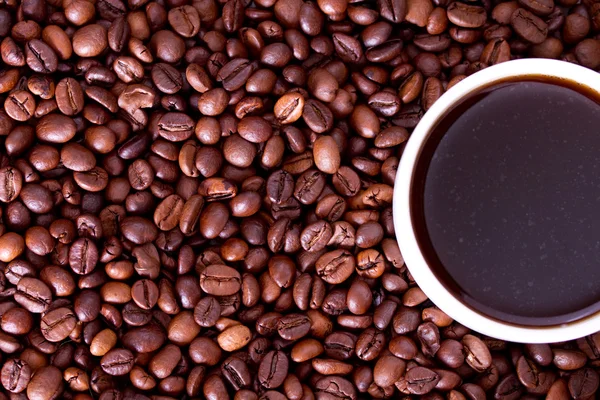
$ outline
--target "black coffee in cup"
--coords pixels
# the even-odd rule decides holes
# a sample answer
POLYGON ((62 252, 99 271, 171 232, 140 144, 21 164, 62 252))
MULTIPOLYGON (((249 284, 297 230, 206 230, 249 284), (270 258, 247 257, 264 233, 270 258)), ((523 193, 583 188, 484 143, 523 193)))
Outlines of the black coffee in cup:
POLYGON ((518 81, 503 81, 467 97, 438 122, 425 146, 417 164, 411 196, 414 224, 418 229, 417 238, 428 263, 443 284, 468 306, 496 319, 521 325, 549 326, 576 320, 600 310, 600 96, 573 82, 531 75, 518 81))

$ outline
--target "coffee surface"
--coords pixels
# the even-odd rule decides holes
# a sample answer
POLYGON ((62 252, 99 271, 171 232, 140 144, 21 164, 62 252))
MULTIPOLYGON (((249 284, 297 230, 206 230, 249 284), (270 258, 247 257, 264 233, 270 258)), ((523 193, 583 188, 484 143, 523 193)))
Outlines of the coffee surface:
POLYGON ((546 81, 533 78, 527 81, 502 83, 473 96, 451 111, 435 128, 431 147, 425 150, 417 178, 421 185, 417 209, 421 209, 426 228, 420 237, 436 272, 450 289, 459 293, 464 302, 474 308, 498 319, 524 325, 553 325, 580 318, 600 309, 600 156, 600 106, 597 99, 566 82, 546 81))

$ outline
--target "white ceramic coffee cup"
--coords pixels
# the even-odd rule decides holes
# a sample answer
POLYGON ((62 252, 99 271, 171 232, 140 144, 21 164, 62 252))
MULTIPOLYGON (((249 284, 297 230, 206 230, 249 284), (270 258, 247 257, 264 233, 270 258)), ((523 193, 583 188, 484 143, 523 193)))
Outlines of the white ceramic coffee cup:
POLYGON ((600 75, 596 72, 577 65, 561 61, 546 59, 524 59, 510 61, 489 67, 466 78, 444 93, 425 114, 411 135, 405 147, 395 179, 393 206, 393 216, 396 236, 407 267, 417 283, 433 303, 455 320, 473 330, 492 337, 521 343, 549 343, 570 340, 600 331, 600 312, 575 321, 560 325, 539 327, 518 325, 496 320, 464 304, 438 280, 425 259, 418 244, 412 218, 410 195, 416 165, 421 152, 431 133, 432 129, 448 110, 470 94, 478 91, 496 82, 512 78, 538 76, 564 79, 582 84, 583 86, 600 93, 600 75))

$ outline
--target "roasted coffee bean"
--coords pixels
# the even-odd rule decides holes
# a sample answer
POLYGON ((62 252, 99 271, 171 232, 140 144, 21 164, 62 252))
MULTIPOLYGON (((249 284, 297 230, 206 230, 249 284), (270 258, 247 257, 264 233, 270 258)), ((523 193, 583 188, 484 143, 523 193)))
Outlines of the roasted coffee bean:
POLYGON ((194 319, 197 324, 203 327, 210 327, 215 325, 219 317, 221 312, 219 302, 213 297, 205 297, 199 301, 194 310, 194 319))
POLYGON ((55 72, 58 66, 58 59, 53 49, 41 40, 37 39, 32 39, 25 46, 25 54, 28 66, 34 71, 40 73, 47 74, 55 72))
POLYGON ((283 124, 290 124, 298 120, 303 115, 303 111, 305 104, 305 99, 300 93, 286 93, 276 101, 274 108, 274 113, 278 121, 283 124))
POLYGON ((8 166, 0 169, 0 181, 3 183, 0 187, 0 201, 5 203, 9 203, 18 197, 23 186, 23 178, 21 173, 18 169, 8 166))
POLYGON ((223 88, 228 91, 232 92, 244 86, 250 76, 256 68, 256 64, 249 61, 249 60, 242 58, 238 58, 232 60, 223 66, 219 71, 216 77, 217 81, 222 82, 223 88))
POLYGON ((4 108, 9 117, 17 121, 27 121, 32 117, 35 110, 35 101, 32 94, 24 90, 19 90, 11 92, 4 103, 4 108))
POLYGON ((340 283, 348 279, 354 270, 355 264, 354 258, 350 253, 345 250, 334 250, 323 255, 318 259, 315 266, 318 275, 325 281, 329 283, 336 284, 340 283))
POLYGON ((491 364, 491 355, 485 343, 480 339, 475 336, 469 334, 462 337, 462 342, 465 354, 465 360, 471 367, 477 371, 482 371, 488 368, 491 364))
POLYGON ((122 314, 124 321, 133 326, 139 326, 146 325, 151 320, 152 316, 149 312, 141 308, 134 303, 127 303, 123 308, 122 314))
POLYGON ((28 398, 37 398, 47 400, 56 399, 60 397, 64 389, 62 373, 57 367, 49 365, 51 366, 42 366, 36 370, 27 386, 26 393, 28 398))
POLYGON ((157 303, 159 295, 159 290, 155 283, 151 281, 146 279, 142 279, 134 283, 131 288, 131 295, 132 299, 140 308, 148 310, 153 308, 156 303, 157 303))
POLYGON ((296 182, 294 193, 294 197, 303 204, 310 204, 314 203, 322 192, 325 184, 325 176, 319 171, 311 170, 309 169, 300 176, 296 182))
POLYGON ((167 231, 175 228, 178 224, 184 208, 184 201, 179 195, 170 195, 163 200, 157 207, 154 213, 154 222, 160 230, 167 231))
POLYGON ((104 329, 95 335, 92 340, 90 344, 90 351, 92 355, 99 356, 103 356, 115 346, 117 342, 117 338, 115 333, 109 329, 104 329))
POLYGON ((575 55, 580 63, 585 66, 589 68, 593 68, 600 63, 600 61, 596 55, 595 49, 597 49, 600 43, 594 39, 584 39, 576 46, 575 51, 575 55))
POLYGON ((384 18, 394 23, 398 23, 402 22, 405 18, 407 13, 407 2, 403 0, 395 0, 387 1, 381 0, 377 2, 380 15, 384 18))
POLYGON ((15 301, 21 305, 26 309, 33 313, 41 313, 46 311, 52 300, 52 293, 46 284, 40 280, 31 277, 23 276, 18 281, 17 290, 14 296, 15 301))
POLYGON ((225 296, 235 294, 240 290, 241 284, 241 276, 237 271, 230 267, 223 265, 211 265, 203 270, 200 277, 200 285, 203 291, 209 294, 221 296, 225 296))
POLYGON ((152 80, 156 86, 161 92, 169 94, 177 93, 183 87, 183 78, 178 70, 168 64, 162 63, 157 63, 152 68, 151 74, 152 80))
POLYGON ((186 37, 191 37, 197 34, 200 28, 201 22, 201 18, 196 8, 188 5, 174 8, 168 11, 168 22, 179 35, 186 37))
POLYGON ((510 20, 511 25, 516 33, 524 39, 532 43, 537 44, 541 43, 546 39, 548 32, 548 27, 546 23, 538 17, 530 12, 522 8, 518 8, 513 13, 510 20))
POLYGON ((93 57, 98 55, 108 47, 107 36, 107 30, 102 25, 96 24, 90 24, 92 25, 87 25, 75 31, 72 41, 74 53, 81 57, 93 57))
POLYGON ((357 173, 351 168, 346 166, 343 166, 339 168, 338 172, 333 175, 332 182, 335 188, 338 192, 344 196, 352 196, 358 193, 360 189, 360 179, 357 173))
POLYGON ((321 171, 328 174, 334 174, 340 169, 341 159, 340 152, 337 144, 331 136, 320 136, 315 142, 313 146, 313 152, 317 168, 321 171))
POLYGON ((587 361, 587 358, 584 353, 574 350, 557 349, 553 351, 553 364, 562 370, 576 370, 584 367, 587 361))
POLYGON ((77 318, 70 309, 62 307, 54 309, 45 314, 41 319, 40 326, 43 335, 49 342, 59 342, 69 336, 75 327, 77 322, 77 318))
POLYGON ((321 351, 322 352, 324 348, 326 354, 330 357, 339 360, 349 360, 354 354, 354 349, 357 339, 354 335, 344 332, 333 332, 325 338, 321 351))
POLYGON ((260 364, 258 371, 258 378, 261 385, 268 389, 276 388, 282 385, 287 375, 289 363, 287 356, 281 351, 270 351, 265 355, 260 364))
POLYGON ((250 331, 246 326, 242 325, 233 325, 222 332, 217 338, 218 343, 221 348, 226 351, 232 352, 238 350, 247 345, 251 338, 250 331))
POLYGON ((374 366, 373 377, 374 375, 374 382, 381 387, 387 387, 392 385, 401 378, 404 373, 406 364, 403 360, 394 356, 390 355, 381 357, 374 366))
POLYGON ((71 115, 75 115, 82 111, 84 106, 84 93, 79 82, 72 78, 65 78, 58 83, 55 90, 55 96, 57 105, 59 109, 63 114, 71 116, 71 115))
POLYGON ((452 2, 447 9, 447 16, 450 21, 458 26, 466 28, 477 28, 482 26, 485 24, 487 17, 485 9, 483 7, 471 5, 460 2, 452 2))
POLYGON ((278 170, 269 176, 266 185, 266 191, 269 198, 273 203, 280 204, 287 201, 292 196, 294 189, 294 180, 291 174, 283 170, 278 170))
POLYGON ((132 353, 128 350, 124 349, 113 349, 104 355, 101 360, 100 363, 103 371, 110 375, 117 376, 124 375, 130 372, 133 367, 134 363, 134 357, 132 353))
POLYGON ((27 362, 20 359, 9 359, 3 366, 1 372, 1 381, 4 388, 13 393, 20 393, 26 389, 30 381, 32 373, 31 368, 27 362))
POLYGON ((323 133, 329 131, 333 125, 333 115, 330 109, 320 101, 311 99, 306 101, 304 107, 302 115, 304 122, 314 131, 318 133, 323 133))
POLYGON ((87 274, 93 271, 96 266, 99 257, 97 248, 93 241, 87 238, 80 238, 71 245, 69 249, 69 265, 74 272, 81 275, 87 274))
POLYGON ((599 385, 599 377, 597 372, 590 368, 585 368, 579 370, 569 377, 568 384, 569 392, 574 399, 587 398, 585 397, 593 396, 597 390, 599 385))
POLYGON ((158 121, 158 133, 167 140, 175 142, 186 140, 193 134, 194 125, 192 120, 188 115, 178 112, 170 112, 163 115, 158 121))
POLYGON ((356 390, 350 381, 338 376, 328 376, 320 379, 316 382, 315 387, 318 398, 345 398, 355 400, 356 398, 356 390))
POLYGON ((292 340, 296 340, 308 334, 310 327, 310 319, 304 315, 298 314, 290 314, 278 320, 277 325, 277 330, 279 334, 283 339, 292 340))
POLYGON ((302 231, 300 239, 303 248, 308 251, 318 251, 324 249, 327 244, 332 236, 333 233, 330 224, 325 221, 320 221, 312 224, 308 226, 302 231))
POLYGON ((222 372, 225 377, 231 384, 235 390, 239 390, 245 387, 250 386, 251 382, 251 376, 250 371, 246 363, 240 359, 233 356, 224 361, 221 367, 222 372))
POLYGON ((36 134, 38 138, 44 141, 55 143, 64 143, 72 139, 76 132, 76 127, 75 123, 71 118, 58 114, 50 114, 43 117, 36 126, 36 134))
POLYGON ((412 394, 421 395, 428 393, 436 386, 440 379, 440 376, 434 371, 424 367, 417 366, 407 371, 405 378, 407 390, 412 394))
POLYGON ((25 56, 21 48, 11 37, 6 37, 1 43, 0 47, 2 54, 2 60, 8 65, 16 67, 26 65, 25 56))

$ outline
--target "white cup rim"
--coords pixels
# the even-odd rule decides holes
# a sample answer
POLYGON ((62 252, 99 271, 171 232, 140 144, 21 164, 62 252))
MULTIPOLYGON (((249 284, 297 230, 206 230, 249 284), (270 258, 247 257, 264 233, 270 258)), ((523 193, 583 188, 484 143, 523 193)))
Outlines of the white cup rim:
POLYGON ((562 61, 547 59, 521 59, 506 62, 486 68, 462 80, 441 96, 425 114, 411 135, 404 149, 395 178, 393 205, 393 218, 396 236, 405 262, 417 284, 434 304, 456 321, 475 331, 488 336, 515 342, 528 343, 545 343, 560 342, 579 338, 600 331, 600 312, 566 324, 543 327, 517 325, 494 319, 465 305, 440 282, 428 264, 420 249, 413 224, 410 195, 415 167, 423 147, 430 135, 432 128, 445 113, 467 95, 499 81, 514 78, 533 76, 565 79, 582 85, 600 94, 600 75, 596 72, 578 65, 562 61))

